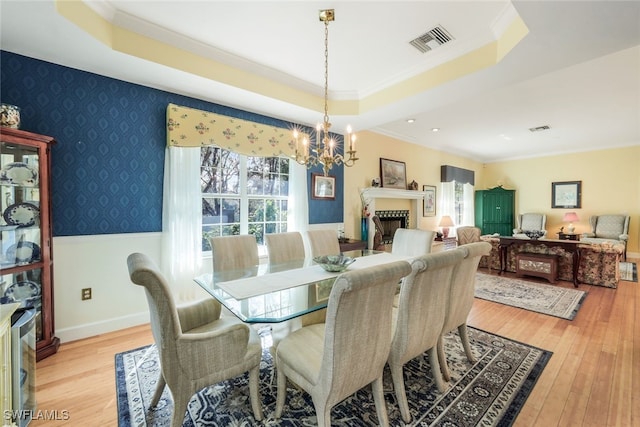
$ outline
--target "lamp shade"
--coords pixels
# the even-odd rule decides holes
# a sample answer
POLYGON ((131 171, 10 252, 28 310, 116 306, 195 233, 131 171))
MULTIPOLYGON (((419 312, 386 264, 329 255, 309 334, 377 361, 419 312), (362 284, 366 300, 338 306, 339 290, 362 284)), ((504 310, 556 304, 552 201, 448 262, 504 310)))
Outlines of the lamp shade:
POLYGON ((577 212, 568 212, 564 214, 563 221, 566 222, 574 222, 579 221, 579 219, 576 213, 577 212))
POLYGON ((442 227, 450 227, 454 226, 454 223, 451 217, 447 215, 446 215, 442 217, 439 223, 439 226, 442 227))

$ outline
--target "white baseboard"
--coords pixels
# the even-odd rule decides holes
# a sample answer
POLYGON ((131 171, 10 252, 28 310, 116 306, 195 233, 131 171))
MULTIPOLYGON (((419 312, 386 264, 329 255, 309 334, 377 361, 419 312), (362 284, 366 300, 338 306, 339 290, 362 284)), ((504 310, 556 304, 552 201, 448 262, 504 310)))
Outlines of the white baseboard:
POLYGON ((57 329, 54 334, 59 338, 61 343, 65 343, 119 330, 151 322, 150 321, 148 312, 142 312, 117 318, 109 319, 104 321, 85 324, 63 329, 57 329))

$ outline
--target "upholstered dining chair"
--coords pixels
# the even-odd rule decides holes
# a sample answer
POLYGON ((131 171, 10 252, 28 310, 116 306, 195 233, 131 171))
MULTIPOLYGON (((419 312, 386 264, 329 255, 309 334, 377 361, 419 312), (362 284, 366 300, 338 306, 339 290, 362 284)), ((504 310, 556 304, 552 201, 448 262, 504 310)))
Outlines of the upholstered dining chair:
POLYGON ((255 420, 259 420, 263 417, 258 388, 259 369, 262 351, 259 338, 250 328, 234 317, 220 317, 221 305, 212 298, 180 307, 176 306, 168 283, 157 267, 145 254, 133 253, 126 258, 132 283, 144 287, 149 306, 152 332, 159 353, 161 372, 155 392, 151 402, 152 407, 156 406, 166 385, 170 390, 174 403, 174 409, 171 426, 175 427, 182 426, 188 403, 193 395, 202 388, 249 372, 249 387, 251 404, 255 420))
POLYGON ((403 368, 406 363, 428 351, 432 374, 439 391, 444 392, 446 388, 439 366, 437 348, 444 324, 452 276, 454 268, 464 258, 464 252, 454 250, 423 255, 411 260, 412 272, 403 279, 397 309, 394 309, 394 333, 388 362, 401 415, 405 423, 410 423, 411 417, 407 401, 403 372, 403 368))
POLYGON ((306 232, 308 242, 311 253, 311 256, 338 255, 341 251, 336 231, 326 229, 324 230, 310 230, 306 232))
POLYGON ((547 233, 546 228, 546 215, 538 213, 525 213, 523 214, 517 215, 517 227, 513 231, 513 237, 524 238, 530 238, 524 234, 524 231, 540 231, 544 233, 539 237, 545 237, 547 233))
POLYGON ((419 256, 431 252, 431 249, 436 233, 432 231, 417 229, 398 228, 394 233, 392 245, 392 254, 408 256, 419 256))
POLYGON ((481 230, 479 227, 471 226, 461 226, 456 229, 456 233, 457 237, 458 245, 462 245, 475 242, 480 242, 481 230))
POLYGON ((481 257, 490 254, 491 244, 487 242, 476 242, 458 247, 455 251, 462 251, 464 257, 454 268, 443 329, 438 344, 438 358, 443 376, 446 381, 451 380, 444 351, 443 335, 457 328, 459 336, 468 360, 475 363, 475 358, 471 350, 469 340, 467 328, 467 318, 472 307, 474 299, 476 271, 481 257))
POLYGON ((303 238, 301 232, 284 232, 282 233, 277 233, 267 234, 264 236, 268 254, 269 262, 274 264, 305 259, 305 250, 303 238))
POLYGON ((277 395, 275 418, 280 418, 285 405, 287 378, 311 395, 316 412, 318 426, 327 427, 331 425, 330 414, 332 407, 365 386, 372 384, 373 394, 379 425, 388 427, 388 419, 382 386, 383 370, 390 351, 392 332, 392 306, 396 283, 411 272, 411 266, 403 260, 346 272, 337 277, 329 296, 326 323, 303 327, 282 340, 276 351, 277 395))
POLYGON ((241 235, 219 236, 210 238, 210 242, 212 250, 213 266, 214 271, 225 271, 249 268, 258 265, 259 259, 256 239, 254 235, 241 235))
MULTIPOLYGON (((280 233, 271 233, 264 236, 268 254, 269 265, 275 264, 294 262, 299 262, 301 268, 305 258, 305 249, 302 234, 299 232, 284 232, 280 233)), ((272 356, 275 356, 275 350, 280 340, 295 330, 299 329, 303 324, 319 323, 324 321, 324 312, 319 313, 315 312, 283 322, 270 324, 272 343, 270 349, 272 356)))
POLYGON ((626 261, 626 252, 627 242, 629 237, 628 232, 630 216, 626 215, 601 215, 597 216, 591 216, 589 221, 591 228, 591 232, 582 234, 581 239, 582 243, 622 242, 625 246, 623 257, 626 261))

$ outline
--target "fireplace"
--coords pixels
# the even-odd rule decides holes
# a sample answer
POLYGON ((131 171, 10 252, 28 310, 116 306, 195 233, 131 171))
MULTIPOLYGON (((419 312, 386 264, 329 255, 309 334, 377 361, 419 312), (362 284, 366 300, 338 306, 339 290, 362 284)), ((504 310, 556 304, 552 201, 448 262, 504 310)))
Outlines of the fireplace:
POLYGON ((383 235, 382 244, 392 244, 394 233, 399 228, 407 228, 409 223, 409 210, 379 210, 374 212, 379 218, 383 228, 383 235))

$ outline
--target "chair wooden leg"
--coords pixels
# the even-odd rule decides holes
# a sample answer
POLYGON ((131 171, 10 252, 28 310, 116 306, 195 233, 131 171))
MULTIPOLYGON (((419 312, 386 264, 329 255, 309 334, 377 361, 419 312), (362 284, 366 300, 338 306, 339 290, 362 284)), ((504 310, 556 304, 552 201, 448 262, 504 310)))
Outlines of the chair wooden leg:
POLYGON ((151 401, 150 407, 154 407, 158 404, 159 400, 161 397, 163 392, 166 385, 166 383, 161 370, 159 374, 159 379, 158 379, 155 391, 151 401))
POLYGON ((276 384, 277 390, 276 407, 275 414, 275 418, 278 419, 280 418, 282 413, 286 397, 286 390, 287 380, 285 374, 281 368, 276 368, 277 372, 277 380, 276 384))
POLYGON ((249 373, 250 398, 253 411, 254 415, 254 418, 258 421, 262 420, 263 416, 261 401, 259 391, 259 366, 255 366, 249 373))
MULTIPOLYGON (((386 405, 384 397, 383 388, 383 377, 381 376, 372 382, 372 390, 378 418, 379 425, 382 427, 388 427, 389 423, 386 405)), ((325 424, 329 427, 331 424, 325 424)))
POLYGON ((406 396, 406 392, 403 375, 403 365, 397 366, 398 365, 391 366, 390 364, 390 369, 396 397, 403 421, 408 424, 411 420, 411 417, 408 405, 406 396))
POLYGON ((442 376, 445 381, 450 381, 450 374, 448 368, 445 354, 444 349, 443 336, 441 335, 438 340, 437 349, 438 358, 440 369, 442 376))
POLYGON ((475 363, 476 359, 471 350, 466 322, 458 327, 458 332, 465 352, 467 357, 470 362, 475 363))
POLYGON ((177 393, 173 395, 174 405, 171 427, 178 427, 182 426, 184 421, 185 415, 189 401, 192 396, 193 395, 187 396, 184 394, 179 394, 177 393))
POLYGON ((325 402, 319 404, 313 399, 314 407, 316 412, 317 422, 317 427, 331 427, 331 421, 330 414, 332 407, 325 402))
POLYGON ((432 369, 432 374, 437 387, 440 393, 444 393, 447 389, 447 387, 443 380, 442 374, 440 366, 438 352, 436 347, 432 347, 432 348, 428 350, 429 359, 432 369))

